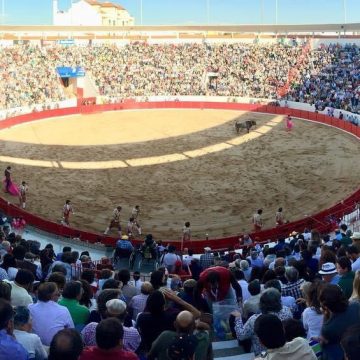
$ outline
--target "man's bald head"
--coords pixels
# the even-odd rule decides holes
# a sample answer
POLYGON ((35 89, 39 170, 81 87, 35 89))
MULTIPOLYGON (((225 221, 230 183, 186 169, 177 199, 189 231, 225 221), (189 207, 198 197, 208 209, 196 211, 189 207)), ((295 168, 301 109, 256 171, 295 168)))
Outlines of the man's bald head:
POLYGON ((62 359, 71 360, 77 360, 82 352, 83 350, 83 343, 81 337, 78 332, 74 329, 63 329, 58 332, 53 338, 50 345, 49 354, 48 360, 64 360, 62 359))
POLYGON ((192 333, 193 330, 195 326, 195 321, 194 317, 192 313, 188 311, 182 311, 176 316, 175 326, 178 332, 185 333, 192 333))

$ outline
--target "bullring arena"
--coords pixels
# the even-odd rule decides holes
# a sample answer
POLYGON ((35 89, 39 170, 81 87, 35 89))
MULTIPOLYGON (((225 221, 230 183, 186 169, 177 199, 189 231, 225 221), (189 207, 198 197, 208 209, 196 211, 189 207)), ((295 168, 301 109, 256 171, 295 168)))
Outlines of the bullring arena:
POLYGON ((126 221, 134 204, 142 205, 141 224, 145 232, 151 232, 160 240, 179 239, 184 221, 191 221, 193 238, 222 237, 252 230, 251 218, 256 209, 263 208, 265 227, 274 227, 277 208, 283 206, 287 220, 293 221, 332 206, 356 190, 359 185, 358 175, 353 170, 360 148, 359 142, 352 136, 337 129, 307 121, 296 119, 293 131, 287 133, 284 123, 284 116, 243 111, 202 109, 140 109, 72 115, 28 122, 0 130, 2 167, 13 162, 14 179, 18 181, 26 180, 31 188, 27 210, 57 223, 61 217, 61 208, 66 199, 72 199, 75 213, 70 220, 73 227, 101 234, 107 225, 113 208, 119 204, 123 207, 121 220, 126 221), (233 126, 235 121, 256 120, 257 126, 248 134, 244 131, 237 135, 233 126))

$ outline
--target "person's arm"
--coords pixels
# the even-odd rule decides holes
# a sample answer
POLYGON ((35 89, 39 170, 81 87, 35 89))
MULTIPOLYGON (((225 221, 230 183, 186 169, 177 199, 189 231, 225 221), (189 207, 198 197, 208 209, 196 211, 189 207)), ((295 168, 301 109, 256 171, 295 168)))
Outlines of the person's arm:
POLYGON ((242 291, 241 287, 237 281, 232 273, 231 272, 230 279, 230 283, 233 288, 235 291, 238 303, 242 302, 242 291))
POLYGON ((170 290, 166 289, 161 290, 167 299, 172 301, 179 305, 193 314, 195 319, 199 318, 201 314, 201 312, 195 308, 195 307, 178 297, 175 293, 170 290))
POLYGON ((247 320, 245 324, 243 323, 242 318, 240 312, 235 312, 231 313, 235 316, 235 329, 236 335, 238 340, 244 340, 250 338, 254 335, 254 325, 256 318, 254 315, 247 320))

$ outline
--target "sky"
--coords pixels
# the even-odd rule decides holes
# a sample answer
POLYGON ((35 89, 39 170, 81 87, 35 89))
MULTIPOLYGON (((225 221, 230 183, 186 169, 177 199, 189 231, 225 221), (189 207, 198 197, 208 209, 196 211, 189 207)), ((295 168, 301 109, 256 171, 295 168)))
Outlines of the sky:
MULTIPOLYGON (((142 0, 143 6, 143 25, 200 25, 209 23, 210 25, 225 24, 276 24, 276 18, 275 3, 278 2, 278 24, 344 23, 345 17, 348 23, 355 22, 360 22, 360 0, 142 0), (346 6, 346 17, 344 10, 344 2, 346 6), (207 12, 207 3, 209 3, 209 12, 207 12)), ((0 13, 5 15, 0 18, 2 24, 9 25, 52 25, 52 0, 0 0, 0 13), (4 13, 2 10, 4 4, 4 13)), ((126 8, 135 19, 136 25, 140 25, 140 6, 141 0, 113 0, 112 2, 117 3, 126 8)), ((70 6, 72 0, 59 0, 59 8, 66 11, 70 6)))

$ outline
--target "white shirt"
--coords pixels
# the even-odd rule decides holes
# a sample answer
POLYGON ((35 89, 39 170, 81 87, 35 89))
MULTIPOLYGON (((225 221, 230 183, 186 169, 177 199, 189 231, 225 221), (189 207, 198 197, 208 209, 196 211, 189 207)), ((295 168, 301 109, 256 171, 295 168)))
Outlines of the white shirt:
POLYGON ((251 295, 248 290, 248 285, 247 281, 243 279, 244 280, 238 280, 238 282, 242 290, 242 296, 243 302, 249 299, 250 299, 251 295))
POLYGON ((312 337, 316 337, 320 336, 323 323, 323 314, 319 314, 314 310, 313 309, 308 307, 304 311, 302 315, 302 319, 304 327, 307 333, 307 338, 308 340, 312 338, 312 337))
POLYGON ((168 253, 164 256, 163 260, 163 264, 166 266, 174 266, 177 260, 180 260, 179 256, 173 253, 168 253))
POLYGON ((183 256, 183 261, 182 259, 183 265, 187 266, 190 265, 192 260, 193 260, 193 256, 188 255, 184 255, 186 256, 183 256))
POLYGON ((11 305, 15 307, 16 306, 23 306, 27 307, 28 305, 33 303, 33 299, 32 298, 27 291, 27 290, 19 286, 14 282, 10 282, 11 286, 12 286, 11 293, 11 305))
POLYGON ((42 344, 39 336, 35 334, 20 330, 14 329, 14 334, 17 341, 25 348, 28 353, 30 359, 43 360, 47 359, 47 354, 42 344))
POLYGON ((352 271, 355 272, 358 270, 360 270, 360 257, 358 257, 356 261, 353 262, 352 267, 352 271))
POLYGON ((68 309, 65 307, 60 305, 53 301, 43 302, 39 300, 36 304, 32 304, 28 306, 30 312, 32 317, 33 332, 37 334, 40 338, 42 343, 47 346, 49 346, 52 339, 57 332, 65 328, 74 328, 74 324, 68 309))

